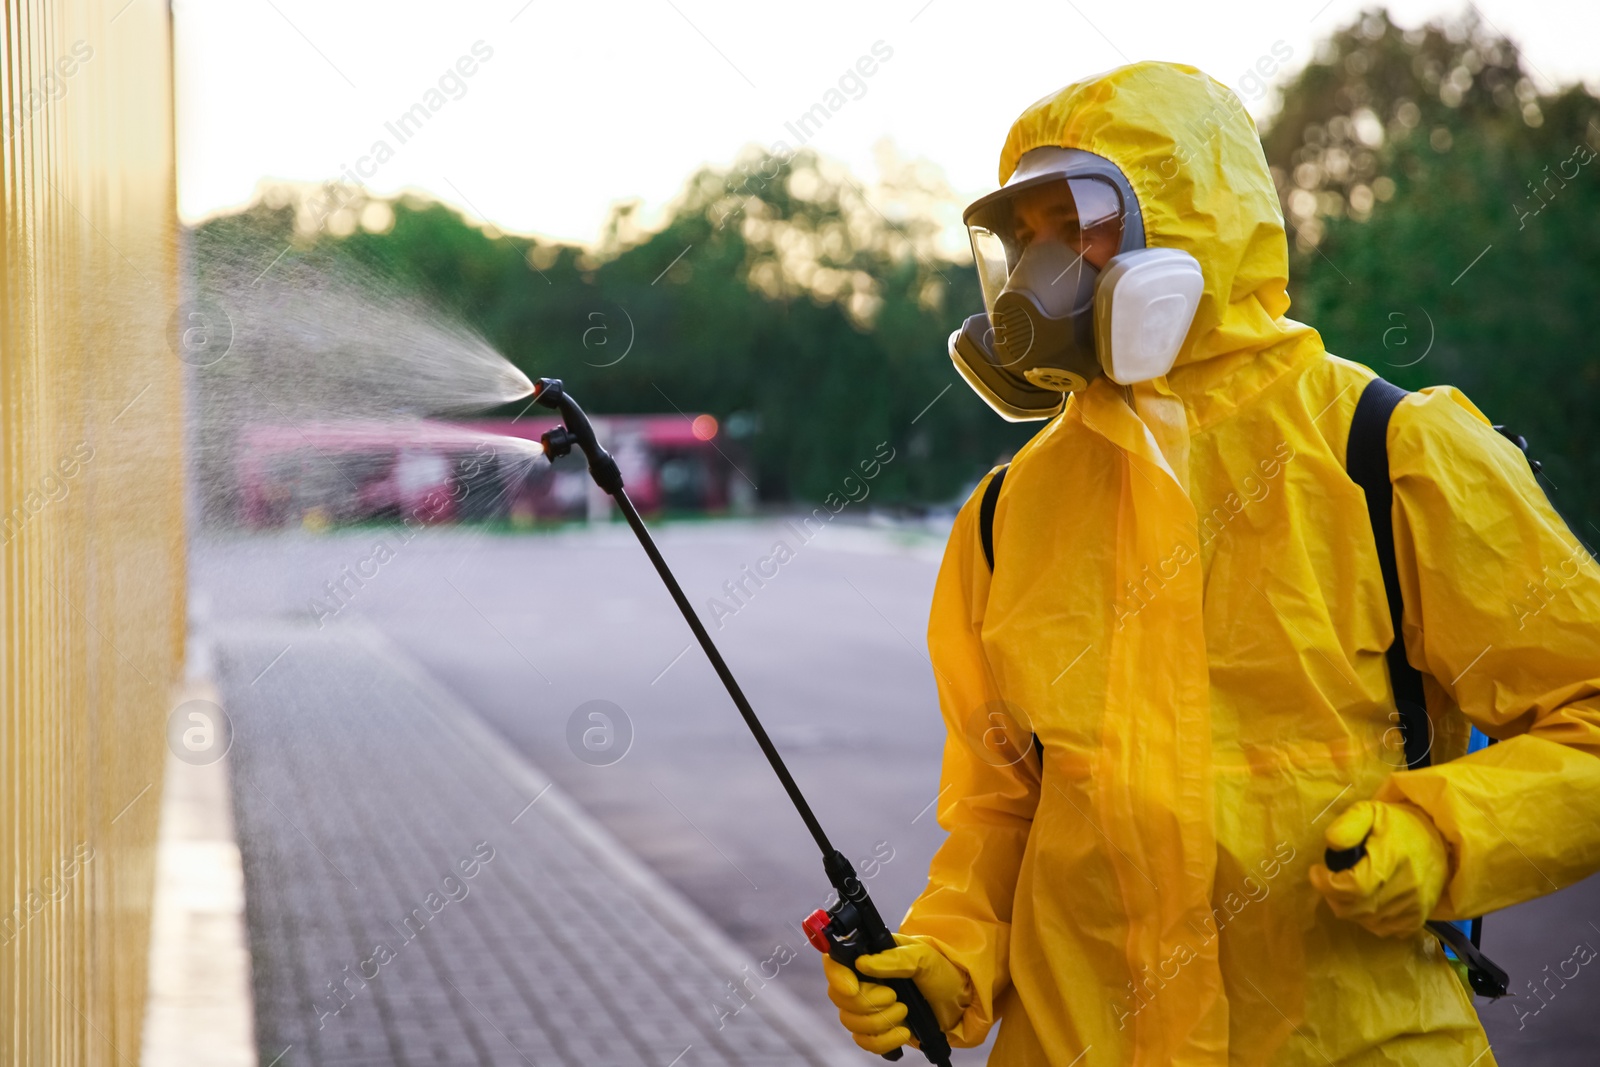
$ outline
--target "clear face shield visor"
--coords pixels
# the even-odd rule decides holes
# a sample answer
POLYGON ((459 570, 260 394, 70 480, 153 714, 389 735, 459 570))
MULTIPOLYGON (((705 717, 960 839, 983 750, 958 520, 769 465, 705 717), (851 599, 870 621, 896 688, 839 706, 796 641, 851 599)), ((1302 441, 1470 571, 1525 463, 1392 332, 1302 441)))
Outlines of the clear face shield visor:
POLYGON ((1094 294, 1094 280, 1098 271, 1091 261, 1103 264, 1122 249, 1125 210, 1120 192, 1111 182, 1095 177, 1072 178, 1048 176, 1005 189, 974 204, 965 217, 987 313, 998 330, 1002 329, 1001 296, 1008 292, 1027 292, 1049 318, 1063 318, 1084 311, 1094 294))

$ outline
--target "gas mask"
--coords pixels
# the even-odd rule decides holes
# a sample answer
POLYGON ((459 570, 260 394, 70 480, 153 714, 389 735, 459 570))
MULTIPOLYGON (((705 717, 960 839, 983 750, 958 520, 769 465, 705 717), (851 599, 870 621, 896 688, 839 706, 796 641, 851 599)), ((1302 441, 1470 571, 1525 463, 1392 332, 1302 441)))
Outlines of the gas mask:
POLYGON ((1185 251, 1146 248, 1142 217, 1136 197, 1121 170, 1105 158, 1081 150, 1047 147, 1026 152, 1005 187, 974 202, 964 214, 983 291, 986 312, 972 316, 950 337, 950 355, 966 382, 1001 416, 1011 421, 1046 419, 1060 412, 1066 395, 1082 389, 1103 374, 1124 386, 1158 377, 1170 371, 1192 323, 1204 285, 1198 262, 1185 251))

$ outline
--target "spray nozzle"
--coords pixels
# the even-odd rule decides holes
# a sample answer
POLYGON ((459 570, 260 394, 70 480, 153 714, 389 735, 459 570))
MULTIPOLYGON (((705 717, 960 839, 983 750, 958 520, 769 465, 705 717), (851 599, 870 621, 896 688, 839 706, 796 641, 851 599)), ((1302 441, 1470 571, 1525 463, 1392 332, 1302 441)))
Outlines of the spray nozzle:
POLYGON ((578 443, 578 437, 563 425, 542 434, 540 440, 545 454, 552 462, 569 454, 573 446, 578 443))
POLYGON ((590 474, 602 490, 612 495, 622 489, 623 481, 616 461, 599 443, 589 419, 574 399, 565 393, 561 379, 541 378, 533 383, 533 399, 542 406, 556 410, 561 415, 562 423, 541 436, 541 443, 550 462, 569 454, 574 446, 580 448, 586 457, 590 474))
POLYGON ((543 378, 534 380, 532 395, 534 401, 547 408, 559 409, 565 396, 561 379, 543 378))

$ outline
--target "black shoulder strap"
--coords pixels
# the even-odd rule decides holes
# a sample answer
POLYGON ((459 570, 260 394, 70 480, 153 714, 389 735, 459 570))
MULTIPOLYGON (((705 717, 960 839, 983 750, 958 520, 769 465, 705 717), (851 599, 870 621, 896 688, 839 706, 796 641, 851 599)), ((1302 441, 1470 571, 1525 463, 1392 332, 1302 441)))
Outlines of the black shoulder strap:
MULTIPOLYGON (((1375 378, 1364 388, 1351 422, 1346 459, 1346 470, 1365 495, 1386 592, 1394 636, 1386 655, 1402 733, 1408 770, 1428 766, 1431 759, 1431 727, 1426 711, 1421 672, 1407 661, 1401 629, 1403 605, 1399 584, 1392 519, 1393 490, 1388 463, 1387 432, 1391 414, 1407 392, 1381 378, 1375 378)), ((1505 995, 1509 980, 1504 971, 1479 952, 1483 918, 1472 918, 1468 931, 1460 931, 1461 923, 1430 922, 1428 926, 1450 946, 1457 959, 1467 963, 1469 983, 1475 992, 1490 999, 1505 995)), ((1526 443, 1501 427, 1496 428, 1526 452, 1526 443)))
POLYGON ((1431 729, 1426 710, 1421 673, 1407 661, 1402 632, 1403 603, 1400 589, 1392 523, 1393 493, 1388 463, 1387 430, 1393 410, 1408 392, 1380 378, 1374 378, 1363 390, 1350 425, 1346 462, 1347 473, 1364 492, 1385 588, 1394 637, 1386 655, 1397 708, 1408 769, 1428 766, 1431 753, 1431 729))
POLYGON ((1008 465, 1003 465, 993 475, 985 489, 980 505, 979 519, 982 547, 992 573, 995 563, 993 539, 995 512, 1002 484, 1008 469, 1008 465))
MULTIPOLYGON (((986 488, 980 503, 979 521, 981 542, 990 571, 993 572, 995 561, 993 540, 995 512, 1003 481, 1009 468, 1008 463, 996 470, 986 488)), ((1032 736, 1033 750, 1042 764, 1044 756, 1044 745, 1035 732, 1032 736)))

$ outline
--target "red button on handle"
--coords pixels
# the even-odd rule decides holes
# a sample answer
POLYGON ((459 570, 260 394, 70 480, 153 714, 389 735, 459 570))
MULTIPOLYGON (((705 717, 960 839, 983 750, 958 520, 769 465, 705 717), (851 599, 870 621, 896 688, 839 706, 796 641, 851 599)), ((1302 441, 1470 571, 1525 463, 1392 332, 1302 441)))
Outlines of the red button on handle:
POLYGON ((832 918, 826 910, 818 909, 804 920, 802 927, 807 938, 814 947, 825 954, 829 952, 830 947, 824 932, 832 918))

